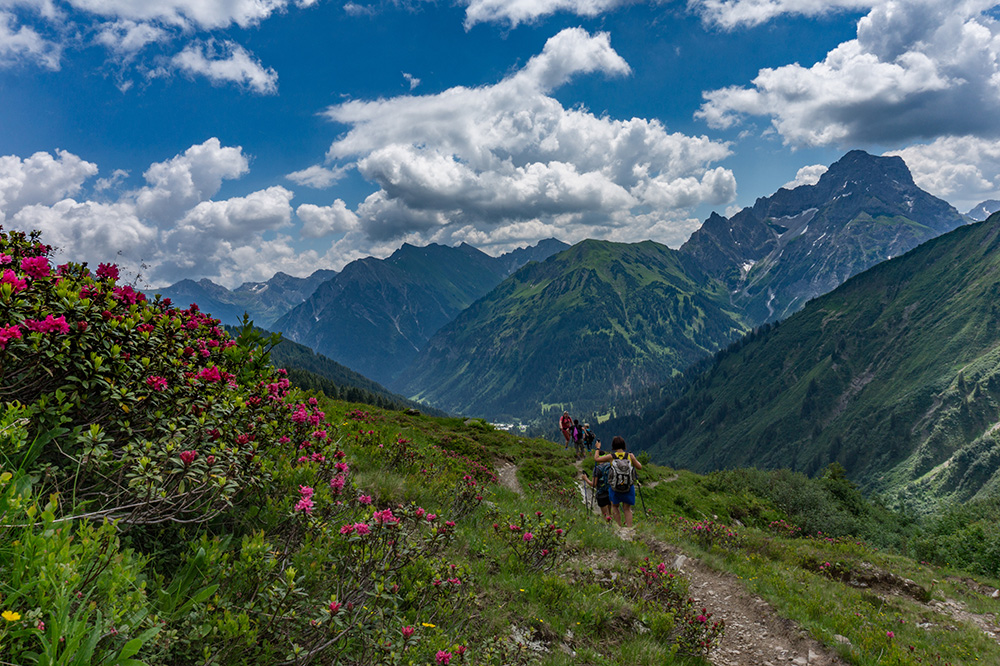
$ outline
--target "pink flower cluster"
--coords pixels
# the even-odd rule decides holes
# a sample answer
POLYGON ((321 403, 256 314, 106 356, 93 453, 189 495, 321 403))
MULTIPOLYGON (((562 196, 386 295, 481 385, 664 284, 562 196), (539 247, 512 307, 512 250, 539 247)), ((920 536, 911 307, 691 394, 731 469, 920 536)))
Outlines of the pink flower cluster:
POLYGON ((21 329, 16 325, 13 324, 6 327, 0 326, 0 350, 5 349, 8 342, 22 338, 21 329))
POLYGON ((11 284, 13 293, 17 293, 27 287, 27 282, 16 275, 13 270, 8 269, 3 271, 2 277, 0 277, 0 286, 7 284, 11 284))
POLYGON ((198 456, 198 452, 194 450, 185 450, 180 453, 179 456, 185 467, 189 466, 198 456))
POLYGON ((315 492, 313 488, 308 486, 300 486, 299 490, 300 494, 300 498, 293 509, 297 512, 301 512, 309 514, 313 511, 315 505, 312 498, 315 492))
POLYGON ((47 258, 43 256, 36 256, 34 257, 25 257, 21 262, 20 266, 26 275, 33 278, 42 278, 50 276, 50 266, 47 258))
POLYGON ((26 319, 24 323, 26 328, 32 331, 43 333, 48 333, 53 332, 63 334, 68 333, 70 329, 69 324, 66 322, 64 314, 54 318, 50 313, 44 320, 38 320, 26 319))
POLYGON ((145 383, 154 391, 159 392, 164 391, 168 386, 167 380, 163 377, 159 376, 148 376, 145 383))
POLYGON ((119 277, 119 270, 116 264, 100 263, 96 272, 97 277, 102 280, 109 279, 113 281, 117 281, 119 277))
POLYGON ((346 524, 341 527, 340 532, 343 535, 348 536, 354 533, 360 536, 368 535, 371 531, 371 526, 366 523, 359 522, 354 524, 346 524))

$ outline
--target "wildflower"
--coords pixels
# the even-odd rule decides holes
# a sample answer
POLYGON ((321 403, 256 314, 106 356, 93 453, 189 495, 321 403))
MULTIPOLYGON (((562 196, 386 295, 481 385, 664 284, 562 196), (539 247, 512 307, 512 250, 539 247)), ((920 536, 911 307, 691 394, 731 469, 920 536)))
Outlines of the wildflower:
POLYGON ((191 450, 187 450, 182 452, 181 452, 179 456, 184 465, 188 466, 196 459, 198 455, 197 451, 191 450))
POLYGON ((361 536, 368 534, 371 530, 370 526, 366 523, 357 523, 353 526, 358 535, 361 536))
POLYGON ((0 277, 0 285, 7 284, 12 284, 13 293, 23 290, 27 287, 27 283, 24 279, 18 278, 14 271, 8 269, 3 271, 2 277, 0 277))
POLYGON ((62 334, 67 334, 70 329, 64 315, 60 315, 57 319, 50 314, 43 320, 38 320, 26 319, 24 322, 26 327, 31 331, 43 333, 55 332, 62 334))
POLYGON ((418 507, 415 513, 416 518, 421 518, 425 515, 426 511, 422 507, 418 507))
POLYGON ((370 505, 372 501, 371 496, 367 495, 360 495, 358 498, 358 502, 363 505, 370 505))
POLYGON ((168 386, 167 380, 160 376, 148 376, 145 383, 154 391, 159 392, 165 390, 168 386))
POLYGON ((707 618, 705 615, 699 614, 696 618, 696 620, 700 623, 705 623, 707 622, 707 618))
POLYGON ((35 257, 26 257, 22 259, 20 267, 27 275, 33 278, 41 278, 50 276, 50 269, 48 259, 43 256, 37 256, 35 257))
POLYGON ((401 630, 402 636, 403 634, 404 639, 409 639, 416 630, 411 626, 404 626, 401 630))
POLYGON ((308 486, 304 486, 300 485, 300 495, 304 498, 311 498, 315 493, 314 489, 308 486))
POLYGON ((43 621, 39 620, 36 625, 36 629, 41 632, 45 632, 45 625, 43 621))
POLYGON ((310 515, 315 505, 311 497, 303 496, 296 504, 294 508, 295 512, 303 512, 310 515))
POLYGON ((119 277, 119 270, 116 264, 100 263, 96 271, 98 279, 110 279, 115 282, 119 277))
POLYGON ((437 626, 434 624, 424 622, 426 623, 422 623, 422 626, 428 628, 434 628, 437 626))
POLYGON ((525 532, 523 536, 523 541, 528 542, 532 540, 534 535, 530 532, 525 532))
POLYGON ((9 264, 13 262, 13 257, 4 253, 0 252, 0 265, 9 264))
POLYGON ((427 514, 426 515, 426 519, 428 522, 432 522, 437 518, 436 514, 429 513, 427 514))
POLYGON ((454 649, 454 653, 459 656, 461 657, 465 652, 467 648, 463 645, 460 645, 455 648, 454 649))
POLYGON ((206 459, 207 464, 210 466, 214 465, 216 459, 214 455, 209 455, 206 459))
POLYGON ((209 368, 205 368, 198 372, 197 377, 199 379, 208 382, 218 382, 222 380, 221 373, 217 365, 209 368))
POLYGON ((140 292, 136 292, 131 286, 127 285, 123 287, 117 287, 113 289, 113 298, 119 301, 130 305, 145 301, 146 299, 145 295, 140 292))
POLYGON ((452 657, 451 653, 442 650, 436 653, 436 662, 444 666, 448 665, 452 657))
POLYGON ((13 340, 22 338, 22 334, 20 328, 16 325, 12 324, 12 325, 5 327, 0 326, 0 350, 5 349, 7 343, 13 340))
POLYGON ((7 610, 0 614, 0 617, 9 622, 17 621, 21 619, 21 615, 19 613, 7 610))
POLYGON ((342 476, 338 476, 331 479, 330 484, 331 489, 335 494, 339 494, 343 490, 345 483, 345 478, 342 476))
POLYGON ((888 631, 887 630, 886 635, 888 639, 893 639, 894 637, 894 632, 890 631, 888 631))
POLYGON ((339 602, 333 601, 329 605, 329 607, 331 614, 335 615, 340 612, 341 605, 339 602))

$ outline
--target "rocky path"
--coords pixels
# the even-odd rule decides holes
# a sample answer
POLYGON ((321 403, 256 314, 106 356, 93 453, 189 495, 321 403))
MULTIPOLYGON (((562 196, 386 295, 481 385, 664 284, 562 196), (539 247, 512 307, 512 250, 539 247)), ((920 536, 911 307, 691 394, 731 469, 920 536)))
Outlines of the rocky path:
POLYGON ((657 540, 643 536, 643 541, 667 563, 680 571, 690 583, 690 596, 713 613, 713 619, 725 619, 726 630, 720 645, 710 655, 710 661, 718 666, 830 666, 847 664, 837 654, 814 639, 790 620, 780 617, 766 601, 746 591, 734 576, 716 571, 693 559, 687 557, 674 548, 657 540))
MULTIPOLYGON (((689 582, 691 596, 713 614, 713 618, 726 620, 726 632, 720 644, 710 655, 710 661, 717 666, 847 666, 845 662, 833 651, 811 637, 791 620, 780 617, 765 600, 746 591, 734 576, 716 571, 696 560, 683 555, 679 549, 646 534, 638 534, 633 530, 618 528, 619 536, 629 540, 637 539, 646 543, 659 559, 680 571, 689 582)), ((506 473, 516 482, 516 465, 509 464, 499 470, 502 484, 506 473)), ((589 505, 589 490, 581 480, 581 496, 589 505)), ((664 483, 676 480, 675 476, 659 482, 664 483)), ((577 461, 577 468, 582 470, 582 461, 577 461)), ((645 488, 651 488, 656 484, 648 484, 645 488)), ((600 515, 595 503, 593 509, 600 515)))

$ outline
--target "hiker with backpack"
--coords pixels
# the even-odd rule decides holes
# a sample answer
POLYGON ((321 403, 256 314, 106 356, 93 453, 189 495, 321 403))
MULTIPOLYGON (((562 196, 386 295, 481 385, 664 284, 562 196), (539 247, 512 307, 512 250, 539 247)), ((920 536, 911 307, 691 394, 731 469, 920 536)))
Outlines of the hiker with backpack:
POLYGON ((573 428, 573 421, 569 415, 568 411, 564 411, 559 421, 559 427, 565 439, 564 449, 568 449, 570 441, 572 426, 573 428))
POLYGON ((590 430, 590 424, 585 422, 584 427, 584 441, 588 454, 593 448, 593 446, 596 439, 596 435, 590 430))
POLYGON ((601 512, 602 517, 606 520, 610 520, 612 516, 611 502, 609 493, 608 476, 611 466, 610 462, 605 462, 601 463, 595 463, 593 480, 588 476, 586 472, 581 472, 586 484, 594 490, 594 497, 601 512))
POLYGON ((619 525, 631 528, 633 524, 632 508, 635 504, 635 493, 636 471, 642 469, 641 463, 628 451, 625 441, 621 436, 615 436, 612 442, 612 453, 601 454, 601 441, 596 441, 596 448, 594 454, 594 459, 596 463, 607 462, 611 463, 608 475, 609 496, 612 506, 612 512, 619 525))
POLYGON ((583 441, 584 435, 583 428, 577 419, 574 419, 573 422, 572 433, 571 433, 575 448, 576 458, 579 460, 583 458, 583 441))

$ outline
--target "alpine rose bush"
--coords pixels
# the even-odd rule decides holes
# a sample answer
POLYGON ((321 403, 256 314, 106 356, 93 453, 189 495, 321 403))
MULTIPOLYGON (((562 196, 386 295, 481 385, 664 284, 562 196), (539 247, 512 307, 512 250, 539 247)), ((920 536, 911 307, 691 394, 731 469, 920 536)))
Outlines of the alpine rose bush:
POLYGON ((286 379, 266 363, 264 347, 277 341, 249 335, 243 341, 232 340, 215 319, 193 307, 178 310, 166 300, 152 300, 130 286, 117 284, 119 270, 112 264, 101 264, 95 277, 84 265, 68 263, 53 271, 48 257, 51 249, 39 241, 39 235, 0 230, 0 252, 7 260, 0 291, 0 400, 22 404, 41 445, 21 451, 14 467, 37 471, 44 484, 39 493, 63 492, 77 503, 88 502, 88 514, 122 520, 121 525, 206 521, 266 484, 270 472, 257 455, 260 442, 286 437, 299 441, 307 438, 287 408, 291 389, 286 379), (58 438, 59 446, 45 445, 58 438))

